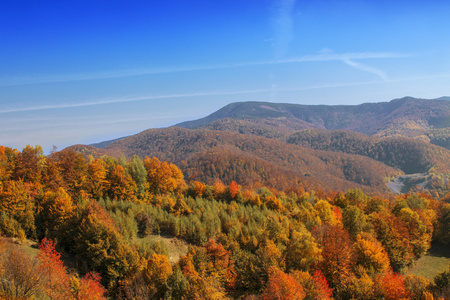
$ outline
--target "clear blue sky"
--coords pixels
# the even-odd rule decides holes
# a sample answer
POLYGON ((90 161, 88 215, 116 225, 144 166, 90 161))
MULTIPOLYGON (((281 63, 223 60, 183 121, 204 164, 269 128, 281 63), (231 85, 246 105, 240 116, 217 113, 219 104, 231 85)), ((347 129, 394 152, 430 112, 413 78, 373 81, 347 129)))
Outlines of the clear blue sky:
POLYGON ((60 149, 76 143, 91 143, 133 134, 149 128, 164 127, 205 116, 229 103, 239 101, 265 101, 307 104, 355 104, 385 101, 405 96, 432 98, 450 95, 450 1, 347 1, 255 0, 91 1, 18 1, 3 1, 0 11, 0 144, 21 150, 26 144, 42 145, 47 153, 55 145, 60 149))

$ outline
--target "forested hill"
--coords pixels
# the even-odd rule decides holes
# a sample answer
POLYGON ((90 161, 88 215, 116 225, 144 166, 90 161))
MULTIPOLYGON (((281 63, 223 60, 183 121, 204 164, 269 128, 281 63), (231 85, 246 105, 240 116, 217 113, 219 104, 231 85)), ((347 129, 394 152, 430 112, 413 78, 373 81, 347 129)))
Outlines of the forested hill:
MULTIPOLYGON (((178 165, 189 180, 197 180, 212 184, 217 178, 228 184, 233 180, 250 187, 266 186, 283 190, 297 186, 311 189, 340 190, 357 187, 371 194, 389 192, 387 180, 402 174, 423 173, 420 185, 436 194, 443 195, 449 190, 450 168, 450 150, 429 143, 446 147, 450 140, 450 127, 446 127, 450 118, 450 102, 444 98, 429 100, 402 98, 390 102, 365 104, 354 106, 313 106, 256 102, 234 103, 203 119, 178 124, 182 126, 162 129, 150 129, 132 136, 90 146, 80 145, 72 146, 73 150, 97 157, 104 155, 131 157, 136 154, 142 158, 154 156, 178 165)), ((417 185, 412 182, 411 189, 417 185)))
POLYGON ((399 135, 414 138, 418 137, 431 142, 436 139, 440 139, 442 144, 443 135, 447 138, 448 132, 441 132, 450 126, 450 103, 446 97, 433 100, 419 99, 406 97, 388 102, 368 103, 353 106, 349 105, 330 106, 326 105, 307 105, 255 102, 243 102, 230 104, 208 116, 198 120, 185 122, 175 125, 184 128, 217 127, 221 120, 245 120, 253 124, 261 124, 268 126, 279 127, 284 130, 291 131, 302 129, 317 128, 333 130, 337 129, 350 130, 370 135, 387 136, 395 136, 399 135))
POLYGON ((383 138, 377 137, 373 137, 351 131, 312 129, 295 132, 286 137, 286 142, 318 150, 323 150, 354 154, 370 157, 387 165, 400 169, 406 173, 410 174, 415 173, 423 173, 428 172, 432 167, 435 172, 442 173, 450 172, 450 151, 434 145, 415 139, 396 137, 383 138))
POLYGON ((338 190, 358 187, 371 194, 383 194, 389 191, 384 178, 404 173, 397 168, 390 167, 373 159, 359 155, 339 153, 312 149, 271 139, 250 135, 219 131, 200 129, 196 130, 173 127, 164 129, 151 129, 113 143, 105 149, 99 149, 91 146, 77 145, 71 148, 86 155, 102 156, 103 154, 130 157, 134 155, 151 157, 155 156, 162 160, 166 160, 179 166, 188 179, 202 181, 212 184, 217 178, 227 183, 233 180, 247 186, 267 186, 279 189, 284 189, 295 187, 330 189, 338 190))

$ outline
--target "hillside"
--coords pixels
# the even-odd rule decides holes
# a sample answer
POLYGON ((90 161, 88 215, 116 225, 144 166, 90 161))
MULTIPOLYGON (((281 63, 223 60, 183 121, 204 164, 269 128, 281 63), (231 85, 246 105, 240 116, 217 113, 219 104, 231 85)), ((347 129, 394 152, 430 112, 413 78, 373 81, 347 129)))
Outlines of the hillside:
POLYGON ((361 155, 369 157, 393 167, 398 168, 408 174, 428 172, 432 168, 439 173, 450 172, 450 152, 437 146, 413 139, 398 137, 381 138, 377 137, 372 137, 350 131, 304 130, 291 134, 287 139, 287 143, 295 144, 318 150, 326 150, 361 155))
POLYGON ((310 188, 317 188, 338 190, 359 187, 371 194, 389 192, 384 178, 400 174, 401 170, 387 166, 370 158, 359 155, 339 153, 328 151, 310 149, 300 146, 258 136, 211 130, 196 130, 172 127, 164 129, 151 129, 130 137, 119 140, 102 149, 80 145, 71 147, 76 151, 81 152, 86 156, 90 154, 98 157, 103 154, 130 157, 135 154, 141 157, 150 157, 155 156, 162 160, 166 160, 179 166, 187 178, 191 180, 201 180, 211 185, 217 177, 225 182, 235 181, 248 186, 266 186, 282 189, 299 186, 310 188))

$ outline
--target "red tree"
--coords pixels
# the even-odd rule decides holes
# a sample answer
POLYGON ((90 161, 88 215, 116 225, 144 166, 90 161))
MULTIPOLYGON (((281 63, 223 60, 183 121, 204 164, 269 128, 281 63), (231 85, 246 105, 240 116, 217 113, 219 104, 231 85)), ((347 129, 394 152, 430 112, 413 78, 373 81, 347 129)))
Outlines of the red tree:
POLYGON ((229 186, 229 191, 231 199, 235 199, 239 192, 239 185, 234 181, 232 181, 229 186))
POLYGON ((313 275, 313 279, 315 284, 316 289, 315 291, 317 294, 318 298, 324 300, 328 299, 332 299, 333 290, 330 288, 325 277, 321 271, 320 270, 316 270, 313 275))
POLYGON ((382 274, 375 277, 375 293, 378 298, 382 299, 391 300, 395 300, 410 299, 410 293, 406 290, 405 285, 404 278, 400 275, 396 273, 391 270, 389 270, 382 274))
POLYGON ((302 286, 295 278, 290 275, 283 272, 274 266, 269 269, 269 281, 267 285, 265 290, 261 296, 262 300, 274 300, 291 299, 295 299, 299 300, 303 299, 306 295, 302 286))
POLYGON ((52 240, 44 238, 39 245, 39 249, 38 258, 40 262, 40 266, 43 274, 46 279, 45 282, 45 291, 51 299, 60 299, 62 300, 71 298, 70 282, 70 278, 66 272, 66 268, 60 258, 60 254, 55 250, 55 246, 52 240))

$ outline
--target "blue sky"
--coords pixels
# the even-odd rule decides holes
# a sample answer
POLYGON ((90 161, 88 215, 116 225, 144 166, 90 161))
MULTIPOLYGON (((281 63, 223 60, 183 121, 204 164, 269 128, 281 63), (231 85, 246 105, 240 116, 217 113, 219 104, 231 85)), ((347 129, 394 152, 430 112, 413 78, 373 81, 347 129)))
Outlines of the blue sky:
POLYGON ((266 101, 305 104, 353 104, 387 101, 405 96, 432 98, 450 95, 450 1, 344 1, 258 0, 220 1, 216 0, 162 1, 18 1, 4 1, 0 10, 0 144, 21 150, 25 145, 42 145, 46 153, 55 145, 60 149, 76 143, 92 143, 137 133, 148 128, 163 127, 205 116, 229 103, 239 101, 266 101))

